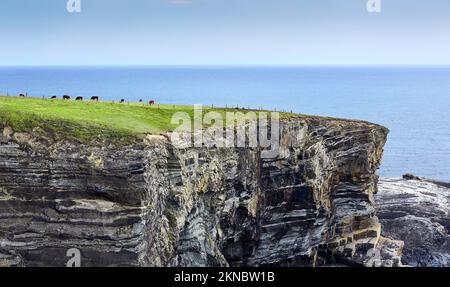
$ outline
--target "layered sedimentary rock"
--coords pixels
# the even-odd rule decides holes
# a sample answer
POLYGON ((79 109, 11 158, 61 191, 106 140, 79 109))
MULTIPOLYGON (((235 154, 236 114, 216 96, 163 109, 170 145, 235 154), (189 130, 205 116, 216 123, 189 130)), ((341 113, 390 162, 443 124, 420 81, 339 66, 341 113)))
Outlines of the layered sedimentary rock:
POLYGON ((388 131, 380 126, 362 122, 312 118, 298 118, 282 121, 280 129, 281 137, 278 158, 263 159, 259 148, 174 148, 167 135, 150 135, 134 144, 120 147, 111 144, 89 145, 63 141, 54 142, 52 135, 35 137, 32 132, 18 133, 7 127, 0 127, 0 264, 24 266, 64 266, 68 260, 67 250, 74 248, 80 249, 82 266, 315 266, 339 264, 373 266, 396 266, 400 264, 402 242, 381 237, 381 226, 375 213, 373 195, 376 191, 378 178, 375 173, 379 165, 388 131))
POLYGON ((405 244, 403 258, 404 263, 411 266, 421 266, 450 267, 450 184, 437 183, 424 179, 412 176, 406 176, 405 179, 396 178, 388 179, 382 179, 379 184, 379 192, 376 197, 376 204, 379 216, 383 226, 383 234, 389 237, 403 240, 405 244))

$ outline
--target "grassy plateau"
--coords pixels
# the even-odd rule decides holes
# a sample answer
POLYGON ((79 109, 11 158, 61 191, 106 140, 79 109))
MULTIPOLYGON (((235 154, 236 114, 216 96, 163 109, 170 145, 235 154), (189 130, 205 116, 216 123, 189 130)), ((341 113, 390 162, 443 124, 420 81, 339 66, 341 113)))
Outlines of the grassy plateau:
MULTIPOLYGON (((137 137, 148 134, 160 134, 174 130, 178 126, 171 124, 172 115, 177 112, 187 112, 193 119, 194 111, 194 106, 170 105, 151 105, 140 103, 123 103, 62 100, 55 100, 25 97, 0 96, 0 125, 9 126, 16 131, 34 131, 53 135, 59 138, 75 139, 82 142, 98 139, 125 139, 131 137, 137 137)), ((225 117, 225 113, 238 111, 247 112, 244 110, 203 107, 203 113, 211 111, 219 112, 225 117)), ((295 115, 284 113, 280 117, 289 117, 295 115)))

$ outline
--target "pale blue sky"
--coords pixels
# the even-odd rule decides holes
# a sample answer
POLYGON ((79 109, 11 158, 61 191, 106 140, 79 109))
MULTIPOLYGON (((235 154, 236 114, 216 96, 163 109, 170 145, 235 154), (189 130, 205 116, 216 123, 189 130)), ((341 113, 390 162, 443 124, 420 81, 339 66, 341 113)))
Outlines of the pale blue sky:
POLYGON ((366 0, 140 0, 82 0, 82 14, 69 14, 66 10, 66 0, 0 0, 0 65, 362 65, 411 64, 450 65, 450 0, 382 0, 382 14, 369 14, 366 9, 366 0))

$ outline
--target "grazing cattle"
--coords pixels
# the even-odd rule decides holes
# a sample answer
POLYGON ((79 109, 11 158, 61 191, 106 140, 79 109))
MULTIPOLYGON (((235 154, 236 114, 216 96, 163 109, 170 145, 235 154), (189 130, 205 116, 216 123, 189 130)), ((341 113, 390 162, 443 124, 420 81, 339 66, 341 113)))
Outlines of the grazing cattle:
POLYGON ((154 105, 155 103, 155 101, 154 100, 150 100, 149 103, 149 105, 154 105))
POLYGON ((121 98, 120 103, 124 103, 125 101, 126 100, 122 99, 121 98))
POLYGON ((51 98, 52 100, 57 99, 57 96, 52 96, 51 98))
POLYGON ((140 98, 139 103, 142 103, 144 101, 141 99, 140 98))
POLYGON ((76 96, 76 101, 83 101, 83 97, 79 96, 77 98, 76 96))
POLYGON ((99 97, 97 96, 92 96, 91 99, 93 101, 99 101, 99 97))
POLYGON ((19 97, 25 97, 25 95, 23 94, 19 94, 19 97))
POLYGON ((70 96, 68 95, 64 95, 63 98, 63 100, 70 100, 70 96))

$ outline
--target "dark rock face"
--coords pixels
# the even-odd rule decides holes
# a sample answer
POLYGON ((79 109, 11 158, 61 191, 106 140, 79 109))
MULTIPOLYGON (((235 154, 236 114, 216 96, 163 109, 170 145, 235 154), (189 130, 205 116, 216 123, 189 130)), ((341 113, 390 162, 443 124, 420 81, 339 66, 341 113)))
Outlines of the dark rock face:
POLYGON ((383 234, 389 237, 404 241, 405 245, 402 259, 406 265, 425 267, 423 266, 450 267, 450 190, 448 187, 434 183, 425 179, 414 179, 410 180, 398 179, 382 179, 379 184, 379 192, 376 196, 376 203, 378 214, 383 227, 383 234))
POLYGON ((423 180, 419 177, 412 174, 405 174, 404 176, 403 174, 403 179, 406 180, 416 180, 420 181, 423 180))
POLYGON ((262 159, 260 149, 212 149, 202 148, 174 149, 167 136, 149 136, 143 141, 131 146, 117 148, 113 146, 94 147, 65 142, 55 142, 48 138, 37 138, 29 134, 17 133, 6 127, 0 129, 0 264, 26 266, 64 266, 69 259, 66 255, 67 249, 76 248, 81 251, 82 266, 316 266, 331 264, 345 264, 371 266, 399 266, 402 242, 380 237, 381 226, 375 214, 373 199, 378 177, 374 174, 379 165, 388 131, 383 127, 361 122, 302 118, 281 122, 281 145, 278 157, 270 160, 262 159))

